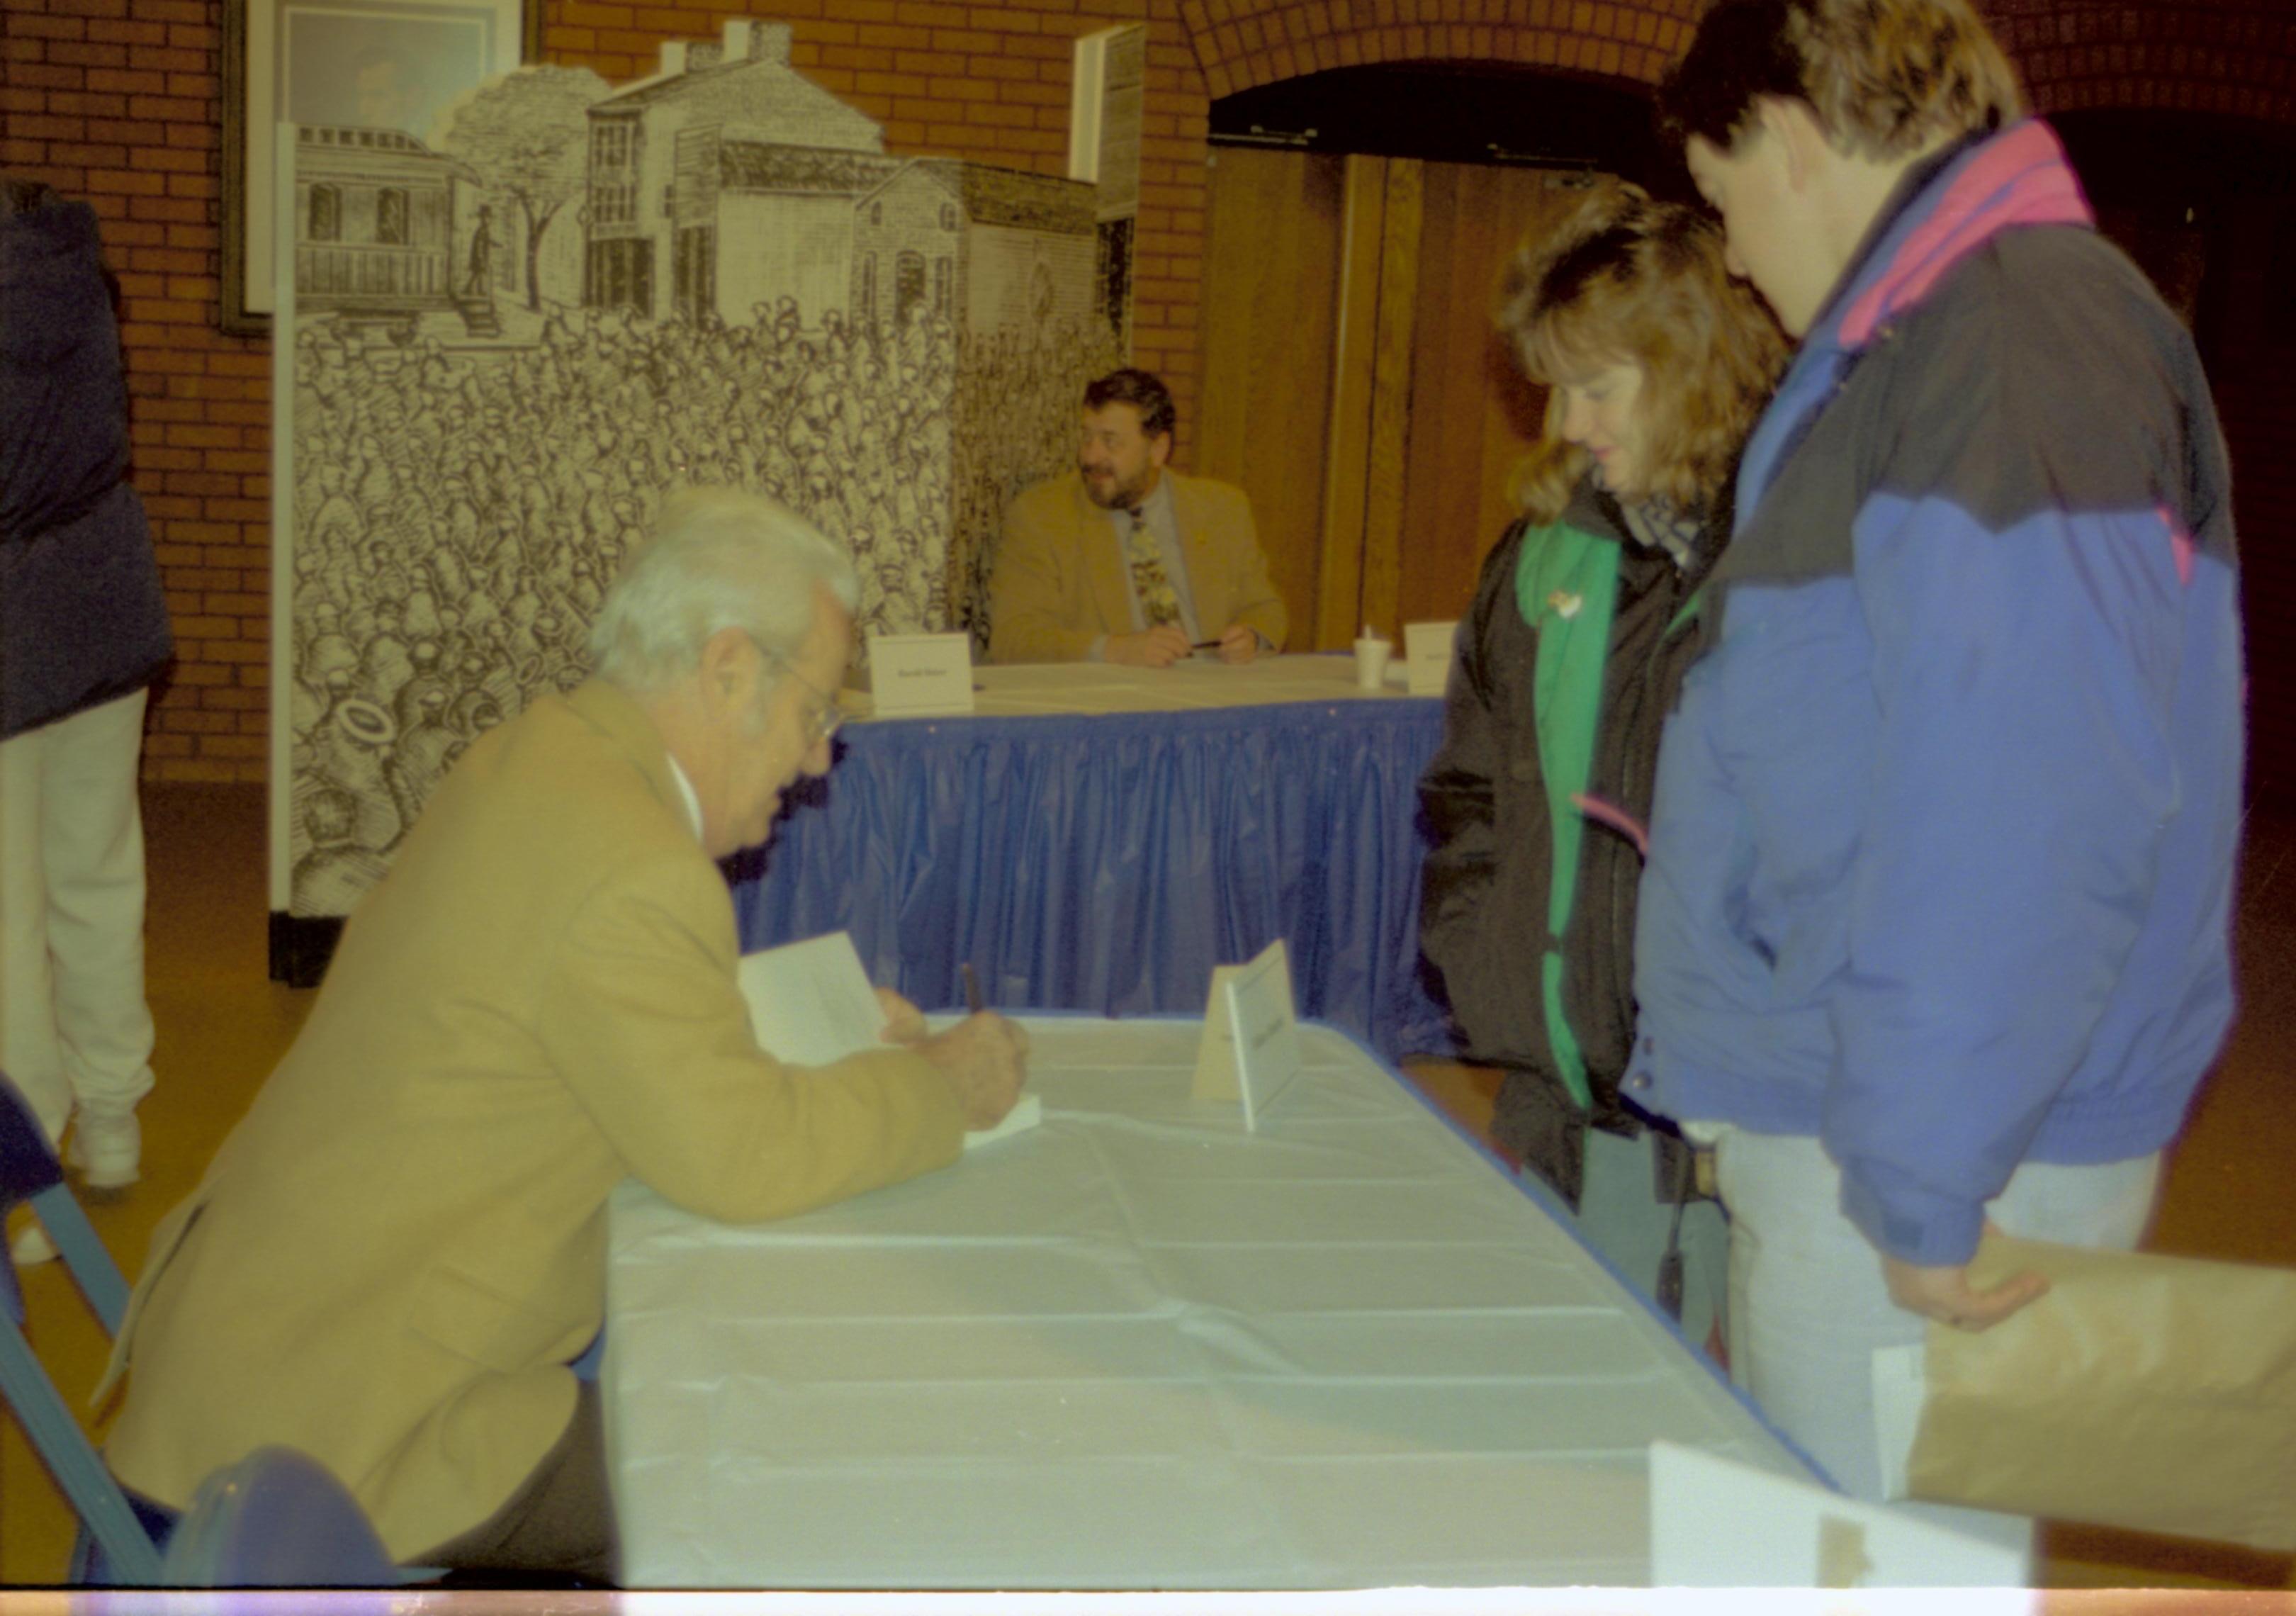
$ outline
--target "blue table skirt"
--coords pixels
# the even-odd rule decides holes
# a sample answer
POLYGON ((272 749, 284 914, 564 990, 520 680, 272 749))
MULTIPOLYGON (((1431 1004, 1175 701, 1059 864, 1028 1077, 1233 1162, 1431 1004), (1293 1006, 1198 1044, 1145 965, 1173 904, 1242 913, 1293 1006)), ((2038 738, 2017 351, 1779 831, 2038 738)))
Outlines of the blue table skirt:
POLYGON ((1423 983, 1416 935, 1422 857, 1415 786, 1440 737, 1440 701, 1422 699, 1275 705, 1143 714, 890 720, 847 726, 832 775, 799 792, 760 871, 736 867, 734 898, 745 950, 846 929, 873 978, 930 1008, 962 1003, 958 962, 970 959, 993 1006, 1126 1013, 1203 1011, 1211 968, 1248 959, 1277 937, 1288 939, 1300 1015, 1329 1021, 1361 1037, 1386 1057, 1453 1050, 1445 1016, 1423 983))

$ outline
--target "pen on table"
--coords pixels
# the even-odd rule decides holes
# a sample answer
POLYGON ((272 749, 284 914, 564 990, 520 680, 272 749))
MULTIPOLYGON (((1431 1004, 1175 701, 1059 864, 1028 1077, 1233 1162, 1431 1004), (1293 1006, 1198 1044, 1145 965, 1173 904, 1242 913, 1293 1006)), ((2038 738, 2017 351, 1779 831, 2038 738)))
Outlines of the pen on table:
POLYGON ((979 1014, 984 1007, 977 976, 971 963, 960 962, 960 972, 964 990, 967 1009, 969 1013, 979 1014))

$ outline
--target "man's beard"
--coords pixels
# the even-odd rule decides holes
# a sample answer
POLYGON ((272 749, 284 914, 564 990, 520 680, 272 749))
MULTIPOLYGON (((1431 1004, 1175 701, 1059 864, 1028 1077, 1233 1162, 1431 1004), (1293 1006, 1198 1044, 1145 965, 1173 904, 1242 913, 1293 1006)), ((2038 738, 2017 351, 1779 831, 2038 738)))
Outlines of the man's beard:
POLYGON ((1128 482, 1119 476, 1114 477, 1104 494, 1094 481, 1092 474, 1080 466, 1079 472, 1087 497, 1102 508, 1111 510, 1128 510, 1137 507, 1149 490, 1151 472, 1144 470, 1136 480, 1128 482))

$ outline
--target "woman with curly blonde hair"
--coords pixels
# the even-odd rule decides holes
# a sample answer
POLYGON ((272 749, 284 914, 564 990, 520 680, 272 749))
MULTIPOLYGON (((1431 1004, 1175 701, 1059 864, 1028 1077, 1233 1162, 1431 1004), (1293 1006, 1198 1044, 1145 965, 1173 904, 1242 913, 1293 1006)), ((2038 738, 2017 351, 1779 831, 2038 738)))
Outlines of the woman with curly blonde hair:
POLYGON ((1497 319, 1527 376, 1549 387, 1544 439, 1516 480, 1522 514, 1486 561, 1448 684, 1444 741, 1419 788, 1436 844, 1426 864, 1422 949, 1441 976, 1469 1059, 1503 1069, 1492 1138, 1569 1204, 1587 1241, 1675 1315, 1693 1344, 1717 1343, 1727 1237, 1714 1203, 1691 1201, 1687 1151, 1619 1092, 1633 1038, 1632 938, 1643 834, 1660 723, 1677 682, 1702 641, 1696 592, 1729 533, 1728 490, 1738 451, 1785 359, 1784 340, 1759 300, 1728 272, 1720 230, 1702 215, 1611 185, 1558 231, 1525 242, 1508 268, 1497 319))

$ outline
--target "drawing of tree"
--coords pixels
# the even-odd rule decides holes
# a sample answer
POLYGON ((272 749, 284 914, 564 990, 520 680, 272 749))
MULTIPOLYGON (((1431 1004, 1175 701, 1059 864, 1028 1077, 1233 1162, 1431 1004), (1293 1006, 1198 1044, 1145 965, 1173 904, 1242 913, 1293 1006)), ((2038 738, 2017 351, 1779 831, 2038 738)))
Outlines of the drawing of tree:
POLYGON ((468 164, 491 195, 513 199, 522 209, 526 224, 526 283, 529 309, 539 310, 538 262, 543 233, 565 203, 582 195, 586 177, 586 108, 610 93, 607 82, 590 69, 546 65, 526 68, 482 86, 455 111, 442 148, 468 164))

